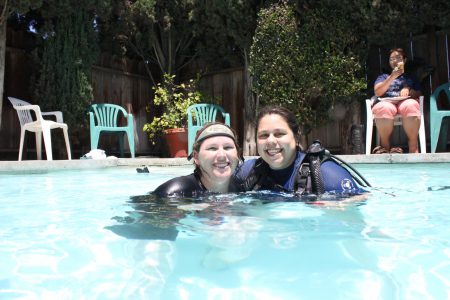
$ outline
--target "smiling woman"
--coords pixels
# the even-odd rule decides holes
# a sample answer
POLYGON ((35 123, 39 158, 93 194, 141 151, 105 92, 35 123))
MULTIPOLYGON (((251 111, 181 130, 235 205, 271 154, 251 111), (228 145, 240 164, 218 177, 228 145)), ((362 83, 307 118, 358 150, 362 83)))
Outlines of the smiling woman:
POLYGON ((160 196, 185 196, 190 197, 197 196, 206 192, 220 193, 233 192, 238 191, 231 180, 240 158, 239 148, 235 134, 231 128, 226 125, 219 123, 208 123, 202 129, 197 132, 193 148, 193 156, 195 167, 194 173, 186 176, 177 177, 166 182, 156 189, 153 194, 160 196))
POLYGON ((242 190, 264 190, 290 192, 301 194, 314 194, 318 195, 328 193, 350 195, 359 194, 365 192, 359 186, 351 173, 326 152, 319 142, 312 144, 306 153, 301 151, 299 144, 299 125, 294 114, 285 108, 277 106, 267 106, 261 110, 258 116, 256 125, 257 147, 260 158, 247 161, 236 171, 235 180, 242 190))

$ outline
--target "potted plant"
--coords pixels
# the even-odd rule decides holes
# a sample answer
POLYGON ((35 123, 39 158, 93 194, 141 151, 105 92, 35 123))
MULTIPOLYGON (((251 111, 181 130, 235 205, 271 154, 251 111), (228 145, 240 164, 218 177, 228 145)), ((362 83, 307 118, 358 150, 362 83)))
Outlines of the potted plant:
MULTIPOLYGON (((153 103, 158 106, 163 106, 163 112, 161 116, 153 118, 152 122, 144 125, 143 130, 148 133, 149 138, 154 145, 160 136, 164 136, 170 152, 170 157, 187 157, 187 151, 188 137, 186 128, 187 124, 187 116, 186 111, 189 106, 200 102, 203 97, 201 93, 197 90, 197 84, 198 80, 191 79, 187 83, 175 84, 175 75, 168 74, 164 74, 163 82, 153 87, 154 93, 153 103)), ((147 112, 150 108, 148 105, 147 112)))

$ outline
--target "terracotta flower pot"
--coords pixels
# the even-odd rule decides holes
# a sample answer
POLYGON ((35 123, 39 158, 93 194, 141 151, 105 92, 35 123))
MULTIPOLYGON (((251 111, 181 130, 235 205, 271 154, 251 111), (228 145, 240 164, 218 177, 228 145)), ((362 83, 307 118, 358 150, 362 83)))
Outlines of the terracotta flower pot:
POLYGON ((170 129, 165 130, 165 139, 169 149, 170 157, 187 157, 188 139, 188 133, 187 129, 183 128, 176 128, 170 129))

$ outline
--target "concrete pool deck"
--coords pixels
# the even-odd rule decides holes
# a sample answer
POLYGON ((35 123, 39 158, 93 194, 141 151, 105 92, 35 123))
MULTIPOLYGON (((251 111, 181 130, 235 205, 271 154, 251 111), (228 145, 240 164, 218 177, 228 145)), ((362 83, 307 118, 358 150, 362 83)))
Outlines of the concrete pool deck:
MULTIPOLYGON (((136 158, 120 158, 98 159, 94 160, 90 159, 59 160, 49 161, 45 160, 7 161, 0 161, 0 173, 16 172, 23 173, 31 171, 41 171, 83 169, 87 169, 111 167, 129 167, 152 166, 158 166, 162 167, 171 166, 175 166, 192 165, 192 161, 189 161, 185 158, 158 158, 138 157, 136 158)), ((425 154, 388 154, 366 155, 338 155, 336 156, 351 164, 388 164, 411 163, 450 163, 450 153, 429 153, 425 154)))

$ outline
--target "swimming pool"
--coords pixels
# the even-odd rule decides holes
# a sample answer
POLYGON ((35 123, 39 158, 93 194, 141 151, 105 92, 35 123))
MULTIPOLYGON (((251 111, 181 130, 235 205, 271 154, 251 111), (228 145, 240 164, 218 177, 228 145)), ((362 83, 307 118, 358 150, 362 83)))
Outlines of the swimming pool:
POLYGON ((204 203, 200 202, 172 203, 147 202, 140 197, 171 177, 191 173, 192 167, 150 168, 150 174, 138 174, 134 168, 113 168, 28 174, 0 174, 0 299, 386 299, 450 299, 450 200, 449 177, 450 163, 434 164, 413 164, 353 165, 375 186, 367 201, 331 206, 311 205, 299 202, 264 202, 262 195, 217 196, 204 203))

